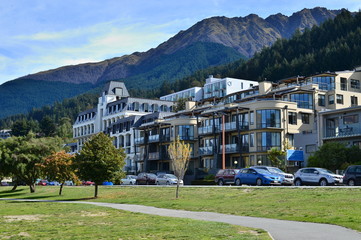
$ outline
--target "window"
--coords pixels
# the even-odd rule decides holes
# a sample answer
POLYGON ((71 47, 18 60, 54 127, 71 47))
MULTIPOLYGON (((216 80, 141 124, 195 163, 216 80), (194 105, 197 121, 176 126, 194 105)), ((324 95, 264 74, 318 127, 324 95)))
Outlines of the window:
POLYGON ((289 112, 288 114, 288 118, 289 124, 296 125, 297 125, 297 113, 295 112, 289 112))
POLYGON ((310 145, 306 145, 305 148, 306 146, 306 153, 311 153, 316 152, 316 145, 314 144, 310 145))
POLYGON ((360 89, 360 81, 355 79, 351 79, 350 83, 351 81, 351 88, 358 89, 360 89))
POLYGON ((254 147, 254 133, 250 133, 250 141, 249 144, 250 142, 250 147, 254 147))
POLYGON ((351 96, 351 106, 357 106, 358 104, 358 100, 356 96, 351 96))
POLYGON ((193 140, 194 138, 194 126, 188 125, 180 125, 182 126, 178 126, 178 134, 180 138, 180 140, 193 140))
POLYGON ((298 107, 301 108, 312 109, 313 107, 313 98, 312 94, 306 93, 299 93, 295 94, 290 94, 290 101, 292 102, 296 102, 298 107))
POLYGON ((337 104, 343 104, 343 95, 337 94, 336 96, 336 100, 337 104))
POLYGON ((343 123, 346 124, 350 124, 357 123, 359 122, 359 118, 358 115, 354 114, 356 115, 352 115, 344 116, 343 119, 343 123))
POLYGON ((334 102, 334 95, 329 95, 328 98, 328 104, 331 104, 329 105, 334 104, 335 100, 334 102))
POLYGON ((318 95, 318 105, 321 106, 325 106, 325 95, 318 95))
POLYGON ((340 89, 346 91, 347 91, 347 79, 346 78, 342 78, 341 76, 340 83, 340 89))
POLYGON ((303 125, 304 124, 309 124, 310 122, 310 114, 306 113, 301 113, 301 117, 303 125))
POLYGON ((263 110, 257 110, 257 120, 256 118, 258 128, 277 127, 279 128, 280 126, 280 110, 270 109, 267 109, 263 110))
POLYGON ((272 148, 272 147, 276 147, 280 148, 281 146, 281 134, 276 132, 261 132, 257 133, 257 147, 258 151, 266 151, 272 148))
POLYGON ((250 125, 253 125, 254 123, 254 113, 252 110, 250 113, 250 125))
POLYGON ((331 76, 323 76, 319 77, 312 77, 312 82, 319 85, 319 89, 324 90, 334 90, 335 88, 335 77, 331 76))
POLYGON ((288 143, 292 146, 294 146, 294 134, 288 134, 288 143))

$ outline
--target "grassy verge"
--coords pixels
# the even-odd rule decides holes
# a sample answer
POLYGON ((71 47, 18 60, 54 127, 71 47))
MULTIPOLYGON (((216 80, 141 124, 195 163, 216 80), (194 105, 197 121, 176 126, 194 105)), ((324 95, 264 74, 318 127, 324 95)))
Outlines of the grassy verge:
POLYGON ((131 240, 136 239, 245 239, 249 240, 264 239, 270 239, 265 231, 259 230, 254 230, 233 225, 193 220, 152 216, 143 214, 133 213, 107 208, 81 204, 41 203, 37 203, 2 201, 0 203, 0 239, 123 239, 127 239, 131 240))
POLYGON ((314 222, 334 224, 350 228, 361 231, 361 189, 357 188, 282 188, 275 187, 263 188, 250 188, 246 187, 232 188, 227 187, 205 188, 199 188, 185 187, 180 189, 180 199, 175 199, 175 187, 122 187, 114 186, 112 187, 100 187, 99 199, 91 199, 94 189, 93 187, 68 187, 64 189, 64 195, 59 197, 57 193, 58 188, 52 187, 38 187, 36 193, 32 194, 28 193, 28 189, 21 188, 20 191, 13 193, 8 192, 9 188, 0 188, 0 197, 29 198, 57 199, 62 200, 86 200, 117 203, 140 204, 165 208, 182 209, 196 211, 207 211, 239 215, 314 222))

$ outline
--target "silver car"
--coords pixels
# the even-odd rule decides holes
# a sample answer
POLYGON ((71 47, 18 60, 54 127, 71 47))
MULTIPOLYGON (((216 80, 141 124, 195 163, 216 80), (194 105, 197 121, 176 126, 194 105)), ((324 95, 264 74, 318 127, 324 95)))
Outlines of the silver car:
MULTIPOLYGON (((176 176, 172 174, 160 174, 162 175, 158 175, 156 179, 156 184, 159 185, 172 185, 177 184, 178 180, 176 176)), ((179 183, 181 185, 183 185, 183 180, 180 180, 179 183)))
POLYGON ((121 184, 124 185, 135 185, 137 177, 138 176, 132 175, 127 175, 125 178, 121 179, 121 184))
POLYGON ((309 167, 307 168, 303 168, 298 170, 295 174, 295 179, 294 183, 296 186, 307 185, 316 185, 325 186, 330 185, 341 184, 343 180, 343 176, 335 174, 331 171, 326 169, 320 168, 315 168, 309 167))

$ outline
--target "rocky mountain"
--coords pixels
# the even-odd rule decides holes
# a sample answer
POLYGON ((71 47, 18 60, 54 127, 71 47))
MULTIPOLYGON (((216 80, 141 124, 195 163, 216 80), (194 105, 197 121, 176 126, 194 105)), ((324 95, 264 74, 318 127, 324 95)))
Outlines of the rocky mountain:
POLYGON ((0 118, 19 113, 24 113, 35 108, 77 95, 83 92, 97 87, 110 80, 123 80, 129 89, 144 89, 157 88, 165 81, 171 82, 189 75, 199 70, 212 66, 216 66, 229 63, 242 58, 250 57, 266 46, 271 46, 278 38, 289 38, 298 29, 302 30, 319 24, 330 18, 334 18, 341 10, 328 10, 324 8, 315 8, 313 9, 305 9, 295 13, 289 17, 281 14, 272 15, 264 19, 254 14, 243 17, 228 18, 224 17, 214 17, 202 20, 186 30, 180 32, 162 44, 145 52, 139 52, 95 63, 88 63, 63 67, 28 75, 0 85, 0 109, 6 109, 0 113, 0 118))
POLYGON ((318 25, 328 19, 334 18, 341 10, 329 10, 319 7, 312 9, 304 9, 291 15, 290 17, 280 14, 272 15, 264 19, 255 14, 251 14, 245 17, 237 17, 233 18, 221 17, 214 17, 200 21, 190 28, 184 31, 181 31, 169 40, 146 52, 136 52, 132 54, 95 63, 88 63, 71 66, 67 66, 22 77, 24 79, 51 81, 59 81, 73 83, 77 84, 82 83, 89 83, 96 84, 110 80, 123 79, 143 73, 149 69, 143 70, 144 65, 148 65, 161 57, 173 54, 180 50, 197 42, 206 42, 217 43, 234 49, 242 55, 248 57, 252 56, 266 46, 270 46, 279 38, 289 38, 298 29, 302 30, 313 26, 318 25))

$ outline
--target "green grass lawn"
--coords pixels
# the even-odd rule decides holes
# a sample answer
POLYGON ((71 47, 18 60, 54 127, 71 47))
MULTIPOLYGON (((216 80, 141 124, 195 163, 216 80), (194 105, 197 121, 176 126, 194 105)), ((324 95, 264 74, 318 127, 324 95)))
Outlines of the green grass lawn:
POLYGON ((136 213, 132 213, 114 209, 83 204, 49 203, 40 202, 36 203, 8 201, 0 201, 0 239, 108 239, 127 239, 131 240, 136 239, 238 239, 261 240, 270 239, 267 233, 262 230, 257 230, 226 224, 186 219, 173 218, 154 216, 136 213))
POLYGON ((95 199, 91 199, 94 192, 94 187, 64 187, 63 197, 57 195, 58 187, 37 187, 36 193, 30 194, 28 188, 21 187, 15 194, 8 191, 10 188, 0 188, 0 197, 27 198, 52 199, 65 200, 84 200, 106 202, 148 205, 165 208, 182 209, 194 211, 206 211, 224 213, 236 215, 252 216, 281 219, 304 221, 335 224, 361 231, 361 189, 357 188, 292 188, 270 187, 266 188, 244 187, 224 187, 200 188, 184 187, 180 189, 180 199, 175 199, 175 187, 127 187, 113 186, 111 187, 100 187, 99 198, 95 199))

